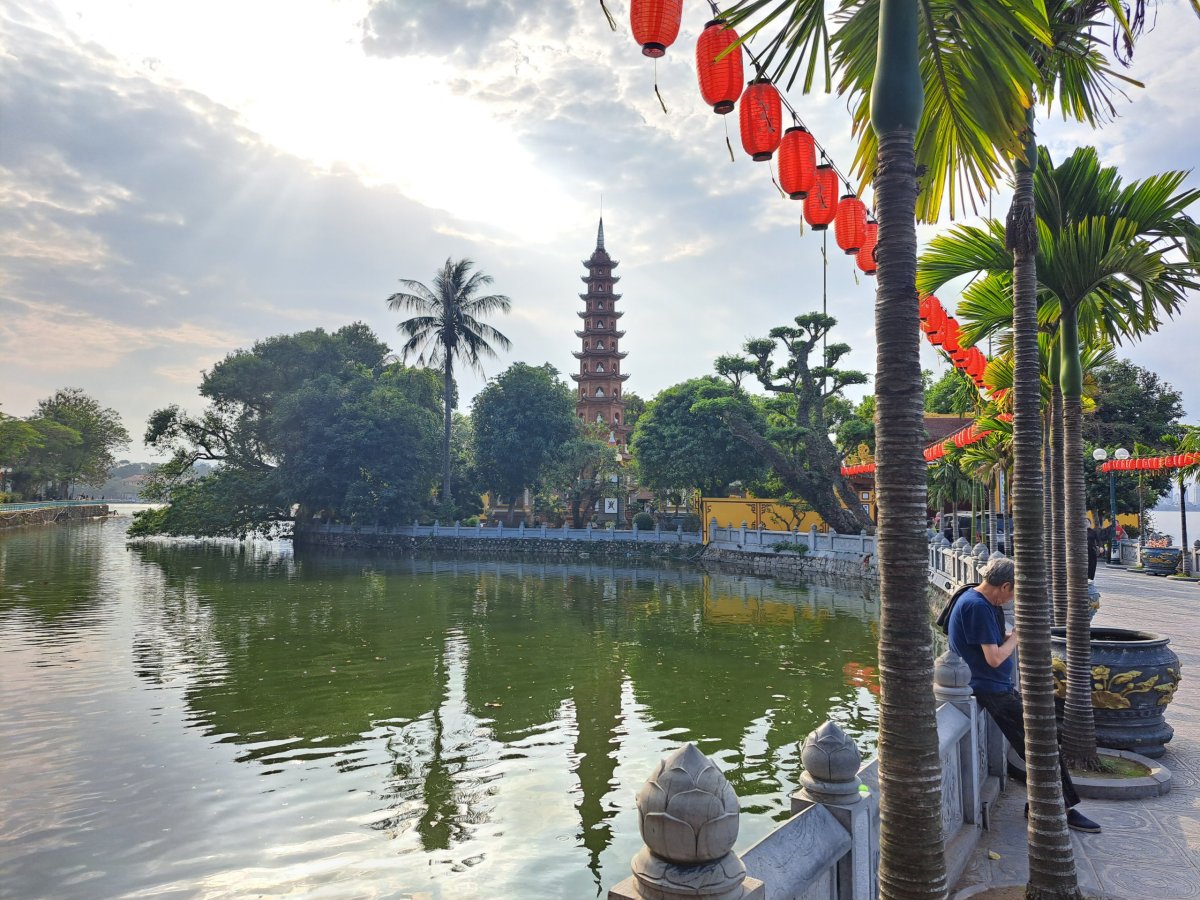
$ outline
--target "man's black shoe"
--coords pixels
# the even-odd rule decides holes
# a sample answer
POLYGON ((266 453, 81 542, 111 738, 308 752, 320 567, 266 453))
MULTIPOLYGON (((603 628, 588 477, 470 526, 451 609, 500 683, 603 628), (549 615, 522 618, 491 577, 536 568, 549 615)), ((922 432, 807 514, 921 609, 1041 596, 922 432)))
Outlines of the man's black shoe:
POLYGON ((1087 833, 1101 833, 1101 826, 1081 813, 1076 808, 1072 808, 1067 811, 1067 821, 1068 827, 1076 831, 1087 833))
MULTIPOLYGON (((1069 828, 1084 833, 1101 833, 1102 827, 1081 813, 1076 808, 1072 808, 1067 811, 1067 823, 1069 828)), ((1029 812, 1029 804, 1026 802, 1024 810, 1024 817, 1028 820, 1029 812)))

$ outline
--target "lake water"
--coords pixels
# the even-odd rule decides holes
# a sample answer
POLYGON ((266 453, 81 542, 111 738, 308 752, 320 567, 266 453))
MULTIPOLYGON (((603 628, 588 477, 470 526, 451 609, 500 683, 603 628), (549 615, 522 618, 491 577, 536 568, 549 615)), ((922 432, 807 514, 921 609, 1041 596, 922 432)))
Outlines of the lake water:
POLYGON ((799 773, 798 743, 823 720, 833 716, 872 754, 876 727, 875 602, 864 594, 686 570, 292 555, 288 545, 125 544, 123 519, 101 523, 17 530, 0 536, 0 897, 88 898, 137 895, 476 898, 597 896, 625 876, 639 841, 633 795, 663 754, 690 739, 721 764, 742 802, 741 850, 783 819, 799 773))

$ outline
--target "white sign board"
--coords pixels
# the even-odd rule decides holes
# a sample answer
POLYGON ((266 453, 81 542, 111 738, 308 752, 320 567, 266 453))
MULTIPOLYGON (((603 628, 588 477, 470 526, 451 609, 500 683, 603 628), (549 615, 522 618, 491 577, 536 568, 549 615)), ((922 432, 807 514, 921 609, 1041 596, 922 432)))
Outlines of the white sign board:
POLYGON ((618 511, 618 502, 617 498, 604 498, 604 512, 607 514, 616 514, 618 511))

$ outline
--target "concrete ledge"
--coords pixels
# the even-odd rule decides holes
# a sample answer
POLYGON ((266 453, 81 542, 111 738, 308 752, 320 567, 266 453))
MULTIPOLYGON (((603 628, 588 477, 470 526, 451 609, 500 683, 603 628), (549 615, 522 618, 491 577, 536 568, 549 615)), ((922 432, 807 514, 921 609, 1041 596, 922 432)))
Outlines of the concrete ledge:
MULTIPOLYGON (((1099 754, 1104 757, 1129 760, 1148 769, 1149 773, 1146 777, 1130 778, 1106 778, 1072 774, 1072 780, 1081 799, 1130 800, 1153 798, 1165 795, 1171 791, 1172 774, 1162 763, 1129 751, 1104 748, 1098 748, 1099 754)), ((1010 748, 1008 763, 1024 775, 1025 769, 1023 760, 1010 748)))

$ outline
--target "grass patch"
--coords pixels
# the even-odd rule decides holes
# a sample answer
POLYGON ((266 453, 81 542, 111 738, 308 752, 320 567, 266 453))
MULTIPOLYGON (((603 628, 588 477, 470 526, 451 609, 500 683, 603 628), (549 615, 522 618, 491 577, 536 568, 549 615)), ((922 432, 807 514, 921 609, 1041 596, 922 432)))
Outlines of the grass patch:
POLYGON ((1149 777, 1151 769, 1137 762, 1126 758, 1101 755, 1100 760, 1101 767, 1099 771, 1080 771, 1072 770, 1073 775, 1079 777, 1107 779, 1124 779, 1149 777))

